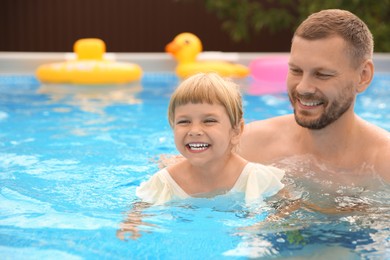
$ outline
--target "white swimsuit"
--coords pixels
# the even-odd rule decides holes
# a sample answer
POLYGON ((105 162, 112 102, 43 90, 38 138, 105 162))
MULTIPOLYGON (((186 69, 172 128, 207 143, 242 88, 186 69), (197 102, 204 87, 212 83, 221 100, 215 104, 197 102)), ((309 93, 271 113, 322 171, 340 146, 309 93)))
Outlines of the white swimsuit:
MULTIPOLYGON (((275 194, 285 186, 280 182, 284 175, 284 171, 277 168, 256 163, 247 163, 233 187, 227 194, 232 193, 241 192, 245 193, 245 202, 249 203, 271 196, 275 194)), ((164 168, 156 173, 148 180, 142 183, 136 190, 136 195, 144 201, 156 205, 160 205, 172 200, 191 198, 174 180, 169 173, 166 168, 164 168)))

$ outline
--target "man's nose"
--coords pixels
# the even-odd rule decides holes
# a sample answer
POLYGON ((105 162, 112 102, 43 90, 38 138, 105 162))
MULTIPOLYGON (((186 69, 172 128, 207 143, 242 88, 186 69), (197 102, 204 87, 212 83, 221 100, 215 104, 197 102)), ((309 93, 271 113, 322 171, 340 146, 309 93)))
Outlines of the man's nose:
POLYGON ((297 80, 295 88, 298 93, 302 95, 307 94, 311 94, 315 92, 316 90, 315 86, 312 79, 311 79, 309 75, 306 75, 304 74, 297 80))

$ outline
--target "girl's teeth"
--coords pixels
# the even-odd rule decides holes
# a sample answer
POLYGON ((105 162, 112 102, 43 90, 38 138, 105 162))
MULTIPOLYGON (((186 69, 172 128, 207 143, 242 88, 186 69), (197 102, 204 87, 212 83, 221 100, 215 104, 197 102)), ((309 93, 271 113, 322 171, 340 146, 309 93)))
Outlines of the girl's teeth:
POLYGON ((191 143, 193 144, 188 144, 189 148, 193 150, 203 150, 209 147, 209 144, 199 143, 191 143))

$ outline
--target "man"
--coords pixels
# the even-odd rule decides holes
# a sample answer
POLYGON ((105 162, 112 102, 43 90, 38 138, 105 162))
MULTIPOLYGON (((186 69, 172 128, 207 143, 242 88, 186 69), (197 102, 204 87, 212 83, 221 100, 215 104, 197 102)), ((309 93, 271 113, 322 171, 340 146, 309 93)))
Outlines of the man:
MULTIPOLYGON (((388 132, 365 121, 354 113, 355 97, 368 87, 373 77, 374 69, 372 60, 373 50, 373 41, 371 33, 364 22, 350 12, 341 10, 324 10, 309 16, 297 29, 292 40, 287 81, 288 94, 294 111, 294 115, 288 115, 251 123, 245 127, 240 146, 240 153, 246 160, 263 163, 271 163, 282 167, 292 174, 308 172, 314 167, 316 172, 324 172, 333 173, 332 181, 338 178, 350 183, 351 179, 358 183, 362 183, 374 175, 378 175, 386 182, 390 183, 390 136, 388 132), (298 169, 297 165, 304 165, 307 169, 298 169)), ((330 177, 323 175, 324 180, 330 177)))

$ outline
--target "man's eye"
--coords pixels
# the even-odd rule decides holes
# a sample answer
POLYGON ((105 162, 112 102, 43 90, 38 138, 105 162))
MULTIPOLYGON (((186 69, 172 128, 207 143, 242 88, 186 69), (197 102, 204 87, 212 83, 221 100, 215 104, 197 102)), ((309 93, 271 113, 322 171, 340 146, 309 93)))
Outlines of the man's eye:
POLYGON ((290 68, 289 70, 292 74, 296 75, 301 73, 301 70, 293 68, 290 68))
POLYGON ((326 79, 332 77, 332 75, 318 72, 317 74, 316 72, 316 77, 320 78, 321 79, 326 79))

